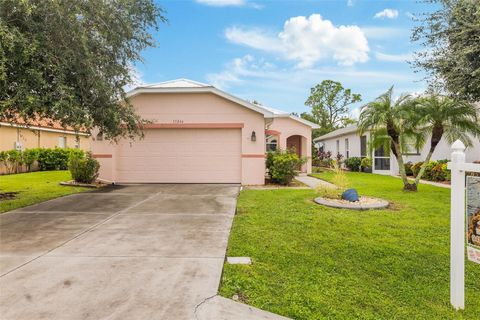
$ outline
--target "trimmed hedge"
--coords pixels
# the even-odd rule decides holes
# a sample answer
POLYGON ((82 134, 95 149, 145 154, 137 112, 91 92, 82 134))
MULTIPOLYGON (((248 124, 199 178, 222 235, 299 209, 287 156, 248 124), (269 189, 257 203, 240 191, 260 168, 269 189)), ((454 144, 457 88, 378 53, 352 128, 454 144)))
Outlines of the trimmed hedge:
POLYGON ((32 164, 37 163, 40 171, 60 170, 64 170, 68 169, 68 164, 69 160, 72 156, 83 157, 86 155, 83 150, 72 148, 56 148, 52 149, 48 148, 36 148, 32 149, 28 149, 24 151, 10 150, 0 152, 0 163, 6 167, 7 173, 17 173, 22 166, 25 165, 28 173, 32 168, 32 164))

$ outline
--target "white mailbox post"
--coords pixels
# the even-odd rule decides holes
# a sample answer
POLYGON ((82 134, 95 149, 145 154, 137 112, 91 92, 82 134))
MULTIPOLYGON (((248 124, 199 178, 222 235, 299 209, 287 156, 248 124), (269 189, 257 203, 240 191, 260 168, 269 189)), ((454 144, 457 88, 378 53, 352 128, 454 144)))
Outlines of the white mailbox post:
POLYGON ((452 306, 456 309, 464 309, 465 305, 464 283, 465 271, 465 250, 466 244, 465 225, 465 197, 466 171, 473 172, 480 172, 480 164, 468 163, 465 162, 465 146, 460 140, 456 140, 452 146, 451 162, 448 163, 448 167, 451 171, 451 222, 450 255, 450 298, 452 306))

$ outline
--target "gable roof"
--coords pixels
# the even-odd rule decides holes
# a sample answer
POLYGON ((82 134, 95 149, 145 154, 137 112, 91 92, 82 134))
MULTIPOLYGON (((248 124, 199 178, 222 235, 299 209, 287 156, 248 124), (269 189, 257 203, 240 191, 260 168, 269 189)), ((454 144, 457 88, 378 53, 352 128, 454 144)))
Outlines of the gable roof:
POLYGON ((351 125, 346 127, 335 130, 324 135, 316 138, 312 141, 317 142, 318 142, 338 137, 344 135, 354 133, 358 131, 358 126, 356 125, 351 125))
POLYGON ((262 114, 267 118, 273 117, 273 113, 259 106, 220 90, 210 85, 186 79, 178 79, 149 85, 140 86, 135 88, 127 93, 127 97, 131 97, 145 93, 212 93, 219 96, 243 106, 247 108, 262 114))
POLYGON ((313 129, 318 129, 321 127, 317 124, 309 121, 300 117, 298 117, 287 112, 273 108, 261 105, 261 107, 262 107, 270 111, 274 114, 274 118, 289 118, 297 121, 311 127, 313 129))
POLYGON ((309 126, 314 129, 319 128, 318 125, 298 117, 291 115, 286 112, 250 102, 232 95, 211 85, 187 79, 182 78, 153 84, 139 86, 128 92, 127 93, 127 97, 131 97, 145 93, 212 93, 257 112, 263 114, 265 118, 288 117, 309 126))

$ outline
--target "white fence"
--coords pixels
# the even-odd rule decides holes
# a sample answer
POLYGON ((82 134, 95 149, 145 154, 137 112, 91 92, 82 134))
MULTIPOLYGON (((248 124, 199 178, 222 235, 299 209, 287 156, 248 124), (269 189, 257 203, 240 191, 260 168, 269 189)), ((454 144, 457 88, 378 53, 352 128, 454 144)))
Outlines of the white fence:
POLYGON ((465 262, 466 226, 465 220, 466 212, 465 198, 466 192, 466 172, 480 172, 480 164, 468 163, 465 162, 465 146, 461 141, 457 140, 452 146, 451 162, 448 163, 448 167, 451 171, 451 222, 450 257, 451 261, 450 276, 450 297, 452 306, 456 309, 464 309, 465 303, 464 283, 465 271, 465 262))

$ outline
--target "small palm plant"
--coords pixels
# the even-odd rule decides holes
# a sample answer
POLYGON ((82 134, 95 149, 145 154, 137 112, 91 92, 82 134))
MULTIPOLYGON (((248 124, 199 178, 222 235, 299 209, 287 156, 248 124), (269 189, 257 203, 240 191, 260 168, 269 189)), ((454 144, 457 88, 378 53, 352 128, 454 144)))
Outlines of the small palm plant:
POLYGON ((424 145, 430 135, 431 137, 429 151, 415 179, 415 184, 418 184, 437 146, 443 137, 451 144, 459 138, 467 147, 472 145, 472 138, 480 136, 479 110, 473 105, 467 102, 454 99, 436 94, 427 96, 418 98, 413 105, 411 122, 410 120, 407 130, 414 131, 417 137, 417 141, 420 146, 424 145))
POLYGON ((402 144, 416 134, 413 130, 406 131, 407 124, 410 120, 412 111, 410 107, 412 103, 410 95, 403 94, 398 98, 394 100, 393 93, 393 85, 391 88, 371 102, 362 107, 358 124, 360 136, 369 131, 371 136, 370 147, 376 149, 383 148, 385 152, 392 152, 396 158, 399 165, 400 173, 404 186, 404 190, 417 191, 416 185, 409 182, 406 173, 403 159, 402 144))

